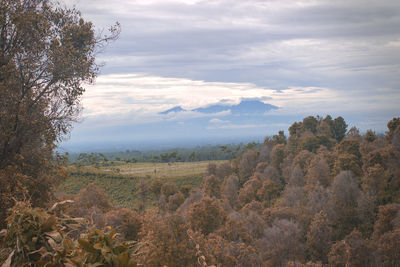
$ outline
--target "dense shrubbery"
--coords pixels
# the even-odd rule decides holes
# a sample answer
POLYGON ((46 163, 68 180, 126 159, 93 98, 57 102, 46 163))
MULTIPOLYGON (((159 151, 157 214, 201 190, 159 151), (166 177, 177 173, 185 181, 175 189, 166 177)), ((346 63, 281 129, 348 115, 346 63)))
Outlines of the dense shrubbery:
POLYGON ((0 255, 4 256, 0 260, 5 267, 13 266, 17 267, 24 266, 77 266, 81 267, 92 266, 106 266, 133 267, 137 265, 133 258, 137 248, 135 243, 123 242, 119 241, 114 230, 108 231, 103 231, 92 227, 88 229, 88 225, 78 218, 74 218, 67 216, 55 216, 53 209, 49 212, 39 208, 31 208, 29 204, 25 202, 18 202, 14 207, 11 214, 7 219, 7 229, 2 231, 2 246, 0 255), (78 239, 73 238, 79 232, 78 239))

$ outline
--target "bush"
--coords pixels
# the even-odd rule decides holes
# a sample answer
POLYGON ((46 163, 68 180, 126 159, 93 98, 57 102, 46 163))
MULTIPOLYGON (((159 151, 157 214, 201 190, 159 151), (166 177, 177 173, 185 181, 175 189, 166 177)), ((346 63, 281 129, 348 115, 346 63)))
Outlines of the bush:
POLYGON ((111 210, 105 214, 105 220, 107 225, 115 229, 120 235, 121 233, 123 239, 130 240, 138 240, 138 235, 141 229, 142 225, 141 219, 137 213, 129 209, 123 208, 116 210, 111 210))
POLYGON ((82 226, 82 221, 67 216, 60 218, 40 208, 31 208, 30 204, 26 202, 18 202, 11 211, 11 215, 7 219, 8 228, 1 231, 3 238, 2 247, 0 255, 4 255, 7 251, 9 254, 6 260, 0 258, 2 266, 10 266, 14 267, 27 266, 76 266, 80 267, 87 266, 107 266, 130 267, 136 266, 133 257, 136 250, 135 243, 120 242, 117 238, 114 230, 105 232, 95 228, 91 228, 87 234, 83 235, 76 241, 69 236, 72 231, 82 226))

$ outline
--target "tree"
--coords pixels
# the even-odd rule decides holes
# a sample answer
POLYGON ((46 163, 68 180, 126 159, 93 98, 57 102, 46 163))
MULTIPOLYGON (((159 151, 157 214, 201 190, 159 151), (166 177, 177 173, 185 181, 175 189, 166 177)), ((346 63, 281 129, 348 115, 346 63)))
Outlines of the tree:
POLYGON ((226 216, 225 212, 219 204, 219 202, 213 199, 208 196, 204 196, 200 202, 193 204, 188 214, 189 222, 190 225, 193 230, 198 231, 206 235, 211 233, 224 223, 226 216))
POLYGON ((203 185, 205 193, 212 197, 215 197, 219 198, 221 194, 221 185, 222 181, 214 175, 210 175, 206 177, 205 178, 203 185))
POLYGON ((156 216, 151 216, 145 217, 142 230, 142 240, 147 246, 140 247, 140 260, 143 266, 196 266, 196 251, 195 244, 189 238, 188 233, 188 226, 180 215, 168 215, 164 217, 156 216))
POLYGON ((321 157, 316 157, 315 159, 311 161, 309 169, 308 169, 306 178, 307 184, 312 185, 317 185, 317 183, 321 184, 321 185, 326 187, 330 185, 330 171, 329 166, 325 159, 321 157))
POLYGON ((264 229, 263 237, 256 242, 257 247, 263 252, 263 259, 267 265, 264 266, 287 266, 287 261, 292 260, 300 260, 304 259, 304 246, 301 242, 301 231, 297 223, 286 220, 275 220, 271 227, 264 229))
POLYGON ((347 234, 348 234, 356 227, 359 222, 357 211, 358 201, 360 197, 361 192, 350 171, 342 171, 335 177, 330 189, 332 193, 331 194, 331 198, 327 204, 330 209, 330 216, 333 216, 332 222, 334 223, 337 236, 341 238, 347 234))
MULTIPOLYGON (((371 247, 368 241, 364 240, 361 233, 355 228, 351 233, 346 236, 344 240, 338 242, 332 246, 331 250, 328 255, 329 259, 329 266, 372 266, 371 247)), ((393 265, 385 265, 388 266, 395 266, 393 265)))
POLYGON ((327 256, 330 250, 332 238, 333 230, 331 224, 328 219, 327 214, 322 211, 314 216, 313 220, 310 225, 310 229, 307 235, 307 244, 309 252, 313 261, 322 261, 323 263, 327 263, 327 256))
POLYGON ((274 145, 279 144, 285 144, 287 143, 287 139, 285 135, 284 136, 284 131, 280 131, 279 130, 278 135, 273 135, 273 143, 274 145))
POLYGON ((239 175, 240 181, 242 184, 247 181, 247 180, 252 174, 258 162, 257 160, 259 155, 259 151, 255 150, 249 150, 244 154, 243 154, 241 160, 240 158, 239 171, 239 175))
MULTIPOLYGON (((118 24, 111 28, 111 36, 96 36, 93 24, 85 21, 77 10, 63 8, 47 0, 11 0, 0 2, 0 160, 1 196, 7 196, 11 192, 14 197, 21 197, 25 194, 36 205, 48 200, 53 180, 49 175, 54 170, 53 151, 57 143, 68 132, 80 111, 79 102, 84 90, 82 83, 93 82, 99 69, 94 59, 100 45, 117 37, 119 32, 118 24)), ((0 198, 0 206, 6 208, 11 205, 0 198)))
POLYGON ((343 118, 342 117, 338 117, 333 120, 332 127, 333 132, 333 136, 339 143, 345 136, 345 134, 347 129, 347 125, 343 118))

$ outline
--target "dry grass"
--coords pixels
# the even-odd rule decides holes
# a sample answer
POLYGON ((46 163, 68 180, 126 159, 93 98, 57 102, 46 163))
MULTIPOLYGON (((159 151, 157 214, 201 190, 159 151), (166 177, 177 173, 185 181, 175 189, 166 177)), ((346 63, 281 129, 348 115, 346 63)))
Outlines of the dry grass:
POLYGON ((152 178, 159 177, 167 177, 176 178, 180 177, 201 175, 205 173, 207 169, 208 163, 213 163, 220 164, 226 162, 222 160, 220 161, 211 161, 189 162, 163 163, 125 163, 120 165, 109 167, 101 167, 101 170, 106 173, 117 173, 121 175, 131 176, 139 178, 152 177, 152 178))

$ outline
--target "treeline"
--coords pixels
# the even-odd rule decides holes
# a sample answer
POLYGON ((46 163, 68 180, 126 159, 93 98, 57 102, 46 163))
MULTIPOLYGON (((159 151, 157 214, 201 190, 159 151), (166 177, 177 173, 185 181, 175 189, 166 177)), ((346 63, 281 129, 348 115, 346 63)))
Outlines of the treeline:
POLYGON ((212 146, 199 146, 192 148, 175 148, 159 150, 150 150, 146 151, 130 150, 128 149, 124 151, 99 153, 100 152, 83 153, 79 153, 68 154, 68 159, 72 164, 89 165, 108 165, 117 162, 135 163, 138 162, 159 162, 163 163, 172 162, 190 162, 197 161, 220 160, 229 160, 241 156, 247 149, 260 149, 263 143, 251 142, 246 144, 241 143, 239 144, 231 144, 212 146))

